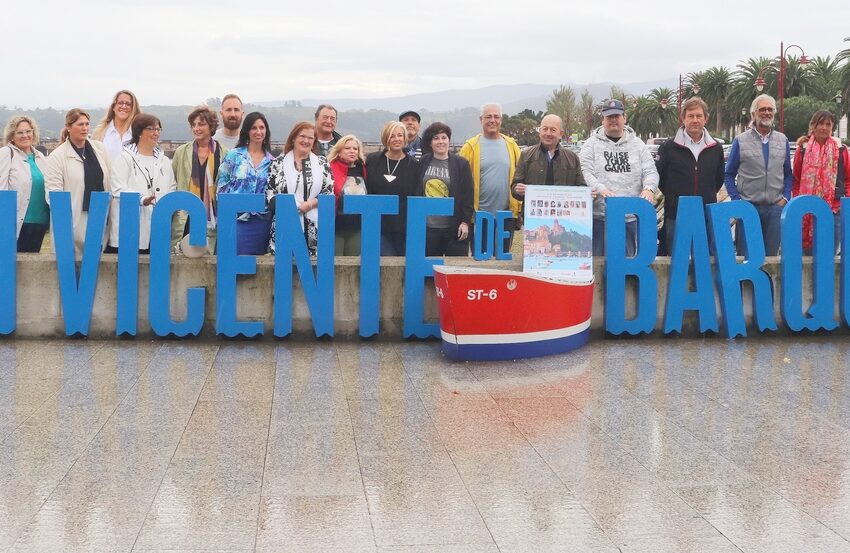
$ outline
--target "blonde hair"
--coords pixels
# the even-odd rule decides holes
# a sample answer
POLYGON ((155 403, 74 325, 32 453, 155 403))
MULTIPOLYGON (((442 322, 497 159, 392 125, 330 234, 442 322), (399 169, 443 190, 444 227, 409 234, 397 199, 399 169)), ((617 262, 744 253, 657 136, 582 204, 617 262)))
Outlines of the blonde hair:
POLYGON ((8 145, 13 143, 12 139, 17 128, 20 123, 25 122, 31 126, 33 131, 33 145, 39 144, 39 131, 37 126, 35 120, 28 116, 24 115, 19 116, 16 116, 9 120, 5 128, 3 136, 4 138, 4 145, 8 145))
POLYGON ((340 154, 342 150, 347 144, 348 142, 353 141, 358 145, 358 158, 361 163, 365 163, 364 148, 362 143, 353 133, 342 137, 331 149, 327 158, 329 162, 334 161, 340 154))
POLYGON ((130 115, 128 125, 129 129, 135 116, 141 113, 138 101, 135 95, 130 90, 119 90, 114 96, 110 105, 106 112, 92 133, 93 140, 102 140, 105 135, 108 126, 113 120, 115 116, 115 108, 118 101, 118 97, 123 94, 131 97, 133 104, 130 115))
POLYGON ((60 135, 60 143, 64 143, 68 139, 69 133, 69 127, 73 125, 79 118, 86 117, 90 123, 91 119, 89 113, 80 108, 73 108, 65 114, 65 124, 60 135))
POLYGON ((397 121, 388 121, 383 127, 380 134, 381 142, 384 148, 388 150, 388 144, 390 136, 398 129, 401 129, 404 139, 404 143, 403 147, 408 145, 406 129, 404 124, 397 121))

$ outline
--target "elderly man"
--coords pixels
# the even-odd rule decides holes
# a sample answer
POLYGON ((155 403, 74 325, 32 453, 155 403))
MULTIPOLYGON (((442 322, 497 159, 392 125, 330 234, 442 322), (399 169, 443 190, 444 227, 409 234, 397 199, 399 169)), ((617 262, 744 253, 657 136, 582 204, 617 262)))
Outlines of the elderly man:
MULTIPOLYGON (((793 179, 788 137, 773 129, 776 106, 775 99, 765 93, 753 99, 750 110, 753 122, 751 128, 736 137, 732 143, 725 169, 725 186, 732 200, 745 200, 754 205, 759 214, 766 255, 777 256, 780 246, 780 219, 783 208, 790 198, 793 179)), ((746 245, 742 235, 742 225, 736 225, 736 244, 739 255, 747 256, 746 245)))
POLYGON ((414 111, 410 110, 403 113, 399 117, 399 121, 406 127, 406 133, 407 145, 405 148, 406 155, 417 160, 421 159, 422 153, 421 137, 419 135, 421 119, 420 115, 414 111))
MULTIPOLYGON (((520 203, 510 194, 517 162, 520 156, 520 150, 514 139, 500 133, 502 121, 502 109, 498 104, 490 103, 481 107, 480 118, 483 132, 469 139, 460 150, 459 155, 468 161, 472 172, 474 189, 473 200, 474 209, 488 212, 494 215, 499 211, 511 210, 513 218, 507 228, 511 233, 505 244, 505 251, 509 251, 520 203)), ((470 244, 474 243, 474 224, 470 229, 470 244)))
POLYGON ((682 125, 678 130, 674 138, 666 142, 659 148, 656 166, 659 176, 659 187, 664 194, 666 244, 669 252, 673 247, 678 204, 680 196, 702 196, 704 204, 716 203, 717 193, 724 182, 724 154, 721 145, 711 137, 705 127, 709 117, 707 104, 700 97, 691 97, 682 104, 682 125))
POLYGON ((530 147, 522 152, 517 165, 512 184, 512 195, 519 200, 524 200, 526 184, 541 185, 563 185, 586 186, 586 182, 582 173, 579 158, 575 153, 561 146, 561 139, 564 133, 561 118, 553 114, 545 115, 540 123, 539 132, 540 143, 530 147))
POLYGON ((231 93, 224 96, 221 104, 220 115, 223 126, 216 131, 213 137, 217 141, 228 150, 234 149, 238 141, 243 117, 243 104, 239 96, 231 93))
POLYGON ((328 104, 321 104, 317 109, 315 113, 316 139, 314 149, 315 153, 326 158, 330 150, 337 142, 341 138, 340 134, 336 132, 337 116, 338 114, 336 108, 328 104))
MULTIPOLYGON (((594 195, 593 234, 593 256, 605 256, 605 198, 616 196, 627 196, 640 197, 652 203, 658 188, 658 175, 652 155, 646 146, 626 124, 624 105, 620 100, 613 99, 604 101, 601 113, 603 118, 602 125, 596 129, 586 141, 580 153, 581 166, 583 174, 594 195)), ((637 222, 631 214, 626 220, 626 255, 633 256, 636 251, 637 222)))

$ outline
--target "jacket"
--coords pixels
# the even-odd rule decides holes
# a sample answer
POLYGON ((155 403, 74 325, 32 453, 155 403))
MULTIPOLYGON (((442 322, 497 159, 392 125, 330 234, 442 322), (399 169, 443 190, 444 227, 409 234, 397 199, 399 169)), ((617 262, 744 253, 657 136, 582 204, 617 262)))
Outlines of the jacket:
MULTIPOLYGON (((605 219, 605 198, 597 192, 608 190, 619 196, 637 196, 645 189, 655 194, 658 189, 658 174, 653 157, 643 141, 638 138, 633 129, 626 126, 622 137, 616 143, 607 137, 601 125, 592 133, 583 146, 580 153, 582 172, 587 183, 597 195, 594 200, 594 219, 605 219)), ((628 220, 634 220, 634 216, 629 216, 628 220)))
MULTIPOLYGON (((471 222, 474 216, 473 199, 473 177, 468 163, 465 158, 450 153, 448 163, 450 183, 449 190, 449 196, 454 198, 454 212, 455 224, 459 226, 463 222, 471 222)), ((433 154, 429 153, 422 156, 416 174, 416 195, 425 196, 424 184, 423 180, 425 173, 433 158, 433 154)))
MULTIPOLYGON (((189 191, 189 186, 192 172, 193 140, 180 146, 175 150, 172 161, 172 167, 178 190, 189 191)), ((217 183, 219 167, 221 162, 229 150, 216 141, 216 150, 215 157, 219 158, 219 163, 213 167, 213 180, 217 183)))
MULTIPOLYGON (((548 154, 539 143, 528 148, 521 153, 512 182, 511 190, 514 198, 521 201, 523 197, 515 194, 514 189, 516 184, 537 185, 545 184, 548 165, 548 154)), ((575 153, 559 145, 556 150, 557 155, 553 160, 553 171, 554 185, 565 185, 586 186, 579 159, 575 153)))
POLYGON ((676 219, 679 197, 684 196, 702 196, 704 204, 716 203, 717 193, 723 185, 724 177, 724 154, 721 145, 705 131, 706 147, 699 153, 699 158, 695 159, 693 153, 686 144, 684 128, 679 128, 675 137, 665 142, 659 147, 656 165, 659 176, 659 187, 664 194, 666 218, 676 219))
MULTIPOLYGON (((840 144, 838 151, 838 162, 836 178, 836 182, 834 183, 835 191, 831 206, 833 213, 838 213, 840 208, 840 202, 842 197, 850 197, 850 154, 846 145, 840 144)), ((800 187, 803 163, 806 150, 806 141, 798 145, 793 164, 793 174, 792 197, 798 196, 800 187)), ((831 136, 829 140, 835 140, 831 136)))
MULTIPOLYGON (((149 181, 143 165, 138 161, 138 150, 135 144, 127 145, 121 154, 115 161, 112 168, 112 196, 120 201, 121 192, 139 192, 141 202, 150 195, 154 195, 157 201, 169 192, 176 190, 176 184, 170 161, 159 148, 154 150, 154 169, 149 181)), ((140 204, 139 231, 139 250, 149 249, 152 213, 155 204, 146 205, 140 204)), ((118 247, 120 209, 111 213, 111 224, 110 245, 118 247)))
POLYGON ((771 130, 766 145, 762 140, 762 136, 754 127, 737 136, 733 141, 726 164, 724 181, 731 200, 743 199, 757 205, 777 204, 782 198, 790 199, 793 178, 790 157, 790 145, 785 135, 775 130, 771 130))
MULTIPOLYGON (((83 163, 68 139, 61 144, 48 156, 44 174, 46 201, 50 205, 50 191, 70 191, 75 250, 77 254, 81 254, 83 245, 85 241, 86 228, 82 223, 82 211, 85 187, 83 163)), ((104 176, 104 191, 111 193, 111 164, 103 144, 97 141, 89 140, 94 150, 104 176)), ((117 209, 117 202, 111 201, 109 210, 117 209)), ((108 223, 103 243, 110 234, 108 223)))
MULTIPOLYGON (((17 226, 16 236, 19 236, 24 221, 31 197, 32 179, 30 166, 27 160, 27 155, 14 145, 10 144, 0 149, 0 190, 17 190, 16 222, 17 226)), ((47 159, 41 152, 33 148, 36 165, 44 175, 47 159)))
MULTIPOLYGON (((463 145, 458 154, 468 161, 473 179, 473 204, 474 210, 478 210, 479 206, 480 176, 480 146, 481 132, 479 134, 471 138, 463 145)), ((500 134, 500 137, 504 139, 508 151, 509 161, 509 169, 507 185, 509 189, 512 184, 517 164, 521 153, 519 147, 513 138, 500 134)), ((509 208, 512 213, 513 217, 517 217, 520 210, 520 202, 509 193, 509 208)))
MULTIPOLYGON (((404 233, 406 228, 407 212, 407 197, 416 195, 418 187, 422 184, 416 180, 418 171, 419 163, 416 158, 409 155, 399 161, 392 171, 395 178, 391 183, 383 176, 388 173, 385 154, 385 150, 370 153, 367 157, 365 166, 366 174, 366 186, 368 194, 383 195, 396 195, 399 200, 399 208, 398 215, 383 216, 382 233, 391 232, 404 233)), ((392 160, 390 164, 396 164, 392 160)))

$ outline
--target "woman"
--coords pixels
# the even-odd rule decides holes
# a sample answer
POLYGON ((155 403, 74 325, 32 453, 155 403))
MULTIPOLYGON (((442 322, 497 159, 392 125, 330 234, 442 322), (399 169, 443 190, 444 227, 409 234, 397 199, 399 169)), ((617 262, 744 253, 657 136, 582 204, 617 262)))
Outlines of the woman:
POLYGON ((439 198, 454 198, 454 214, 450 216, 428 216, 426 224, 426 256, 468 256, 469 221, 473 218, 473 188, 471 171, 468 162, 463 158, 449 152, 451 130, 446 124, 437 122, 429 126, 422 135, 423 153, 417 174, 418 195, 439 198))
POLYGON ((46 157, 34 147, 39 141, 38 129, 34 120, 26 116, 12 117, 6 126, 4 134, 5 147, 0 148, 0 190, 17 190, 17 252, 39 253, 44 237, 49 227, 49 209, 45 199, 43 170, 46 164, 46 157))
POLYGON ((418 165, 416 158, 406 154, 407 137, 405 124, 395 121, 390 121, 383 126, 380 137, 384 150, 368 155, 366 162, 366 187, 369 194, 398 196, 399 206, 398 215, 384 217, 381 234, 381 256, 405 256, 406 239, 407 197, 416 194, 417 186, 416 180, 418 165))
MULTIPOLYGON (((140 114, 133 121, 131 128, 131 140, 114 164, 112 170, 112 194, 115 199, 120 199, 121 192, 138 192, 140 197, 139 242, 139 253, 148 254, 149 250, 152 212, 155 204, 163 195, 176 189, 175 179, 170 161, 158 147, 158 143, 161 131, 161 122, 154 115, 140 114)), ((119 221, 117 210, 113 211, 112 227, 117 229, 119 221)))
MULTIPOLYGON (((97 141, 89 140, 90 117, 88 113, 78 107, 68 111, 65 117, 65 125, 60 136, 61 143, 48 157, 44 173, 47 204, 50 202, 49 191, 67 191, 71 193, 71 203, 74 241, 76 254, 80 255, 84 246, 90 200, 92 192, 102 191, 111 192, 111 164, 103 144, 97 141)), ((108 224, 103 240, 109 235, 108 224)))
MULTIPOLYGON (((218 118, 216 112, 206 106, 200 106, 191 111, 187 118, 194 140, 176 148, 172 161, 172 165, 178 190, 189 191, 200 198, 205 208, 207 228, 207 252, 215 253, 217 217, 216 186, 221 162, 228 150, 212 137, 218 126, 218 118)), ((175 214, 172 230, 172 247, 187 253, 182 247, 181 239, 187 234, 187 220, 186 213, 181 211, 175 214)))
MULTIPOLYGON (((270 137, 270 130, 265 116, 258 112, 252 112, 246 116, 243 122, 236 148, 225 156, 219 173, 217 193, 254 193, 264 195, 268 186, 270 166, 275 157, 271 154, 270 137)), ((259 212, 241 213, 237 219, 237 255, 265 255, 268 251, 271 216, 266 208, 259 212)))
MULTIPOLYGON (((282 155, 275 159, 270 169, 267 196, 269 200, 276 194, 290 194, 294 196, 308 250, 311 255, 316 255, 318 230, 318 194, 332 194, 334 184, 329 165, 326 159, 313 153, 312 149, 316 139, 316 129, 312 123, 302 122, 295 125, 287 138, 282 155)), ((275 226, 273 221, 270 236, 269 250, 275 252, 275 226)))
MULTIPOLYGON (((831 206, 834 216, 835 254, 839 252, 841 233, 839 210, 841 197, 850 197, 850 158, 847 147, 842 145, 840 141, 832 136, 835 120, 834 114, 827 110, 817 110, 809 122, 809 135, 798 138, 798 147, 794 158, 793 173, 792 197, 803 195, 815 195, 824 199, 831 206)), ((813 220, 811 215, 805 215, 803 222, 803 249, 805 255, 811 255, 813 244, 813 220)))
POLYGON ((345 135, 330 150, 328 159, 333 177, 337 212, 335 230, 336 237, 335 248, 335 255, 359 256, 361 252, 361 239, 360 216, 342 213, 344 198, 346 194, 365 194, 368 188, 365 184, 366 174, 364 167, 363 145, 354 135, 345 135))
POLYGON ((132 121, 140 112, 137 99, 133 93, 127 90, 121 90, 116 93, 110 106, 92 133, 92 138, 103 143, 111 162, 115 161, 122 153, 124 144, 128 143, 132 138, 131 125, 132 121))

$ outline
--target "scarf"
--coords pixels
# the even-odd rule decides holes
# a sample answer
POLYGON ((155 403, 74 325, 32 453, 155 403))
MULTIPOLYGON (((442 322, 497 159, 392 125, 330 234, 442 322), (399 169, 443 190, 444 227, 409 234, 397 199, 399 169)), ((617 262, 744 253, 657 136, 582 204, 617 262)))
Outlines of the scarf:
MULTIPOLYGON (((833 137, 829 137, 823 145, 819 144, 811 134, 805 144, 805 153, 798 152, 798 155, 803 155, 799 193, 801 195, 814 195, 824 199, 832 208, 834 213, 838 211, 835 201, 835 190, 838 168, 838 145, 833 137)), ((811 215, 805 215, 803 222, 803 248, 811 249, 813 242, 813 219, 811 215)))
MULTIPOLYGON (((302 170, 298 171, 295 166, 294 153, 291 151, 284 156, 282 162, 283 182, 277 186, 275 193, 293 194, 297 201, 306 201, 317 197, 321 191, 323 176, 322 168, 317 155, 310 153, 308 162, 302 163, 302 170)), ((316 224, 318 220, 318 209, 313 209, 300 217, 303 230, 305 216, 316 224)))
POLYGON ((201 165, 198 156, 198 141, 193 142, 192 159, 192 168, 189 186, 189 191, 202 199, 207 217, 207 228, 215 228, 217 208, 216 203, 216 182, 221 153, 215 140, 210 139, 209 148, 209 154, 205 166, 201 165))

